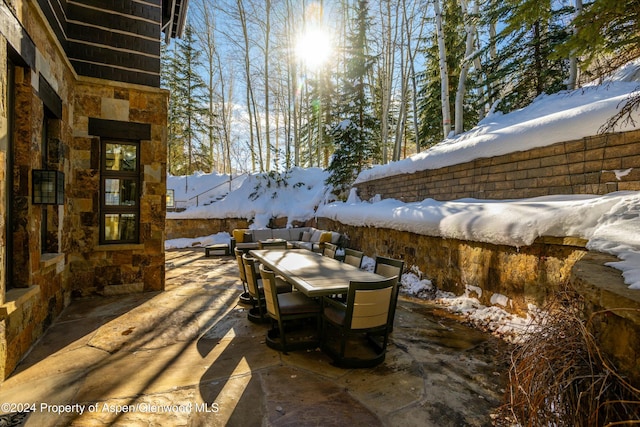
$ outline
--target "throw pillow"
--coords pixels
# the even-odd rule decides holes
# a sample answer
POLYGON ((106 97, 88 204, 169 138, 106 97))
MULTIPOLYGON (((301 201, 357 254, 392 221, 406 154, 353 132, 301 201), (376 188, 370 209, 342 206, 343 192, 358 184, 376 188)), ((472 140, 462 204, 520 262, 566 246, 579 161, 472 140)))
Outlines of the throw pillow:
POLYGON ((232 233, 234 238, 235 239, 237 243, 243 243, 245 242, 244 239, 245 232, 248 230, 245 229, 234 229, 232 233))
POLYGON ((312 235, 310 232, 303 232, 302 235, 301 241, 306 242, 310 242, 312 235))
POLYGON ((320 243, 330 243, 332 240, 332 233, 330 232, 323 232, 320 237, 319 242, 320 243))

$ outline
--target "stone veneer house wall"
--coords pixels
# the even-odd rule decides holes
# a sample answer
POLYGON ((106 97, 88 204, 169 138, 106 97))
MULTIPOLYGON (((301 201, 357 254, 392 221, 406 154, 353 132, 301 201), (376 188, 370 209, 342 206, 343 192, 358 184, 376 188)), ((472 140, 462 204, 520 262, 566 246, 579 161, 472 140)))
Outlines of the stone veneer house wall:
POLYGON ((166 38, 179 36, 184 24, 188 0, 123 0, 115 3, 98 0, 0 0, 0 117, 0 381, 8 376, 22 357, 73 297, 162 290, 164 286, 164 233, 166 181, 166 130, 168 93, 160 88, 160 38, 163 31, 166 38), (61 192, 57 198, 41 200, 41 192, 56 188, 61 192), (50 178, 39 176, 44 169, 50 178))

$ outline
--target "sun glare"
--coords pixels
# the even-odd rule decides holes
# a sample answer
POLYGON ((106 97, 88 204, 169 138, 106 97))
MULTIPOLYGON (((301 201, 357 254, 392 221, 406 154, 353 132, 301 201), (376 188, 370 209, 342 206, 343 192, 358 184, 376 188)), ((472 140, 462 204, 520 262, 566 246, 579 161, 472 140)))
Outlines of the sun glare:
POLYGON ((309 70, 316 70, 319 68, 328 60, 332 50, 331 41, 331 37, 326 31, 319 28, 315 28, 307 31, 300 37, 296 46, 296 54, 299 59, 301 59, 309 70))

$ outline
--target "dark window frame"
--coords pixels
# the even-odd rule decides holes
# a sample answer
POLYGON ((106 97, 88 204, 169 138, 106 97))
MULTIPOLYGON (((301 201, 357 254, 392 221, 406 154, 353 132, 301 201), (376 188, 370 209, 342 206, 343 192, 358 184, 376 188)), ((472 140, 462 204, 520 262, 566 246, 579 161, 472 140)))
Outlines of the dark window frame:
POLYGON ((141 183, 142 183, 140 162, 141 152, 141 144, 139 140, 133 140, 113 138, 102 138, 100 144, 101 149, 100 164, 100 244, 104 245, 121 244, 136 244, 140 242, 140 217, 141 183), (136 146, 136 167, 134 171, 108 170, 107 165, 106 148, 107 144, 115 144, 136 146), (106 181, 109 179, 132 180, 135 182, 136 196, 134 205, 108 205, 106 202, 106 181), (129 239, 107 240, 105 235, 106 217, 115 214, 135 214, 134 229, 134 238, 129 239))

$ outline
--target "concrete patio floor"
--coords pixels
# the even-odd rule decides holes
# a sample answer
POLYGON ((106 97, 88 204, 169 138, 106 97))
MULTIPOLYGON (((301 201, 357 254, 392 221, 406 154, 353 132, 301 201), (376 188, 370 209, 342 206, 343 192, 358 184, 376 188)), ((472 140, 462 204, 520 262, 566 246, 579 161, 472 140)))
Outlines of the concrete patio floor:
POLYGON ((375 368, 348 370, 332 366, 329 358, 319 350, 282 354, 265 346, 266 326, 247 321, 247 308, 237 301, 242 289, 233 257, 205 257, 203 248, 167 251, 166 292, 76 300, 65 310, 7 380, 0 385, 1 414, 7 414, 26 404, 35 410, 27 415, 13 416, 14 425, 40 426, 311 426, 492 426, 492 415, 500 405, 506 379, 508 346, 498 339, 463 324, 430 303, 401 296, 385 362, 375 368))

